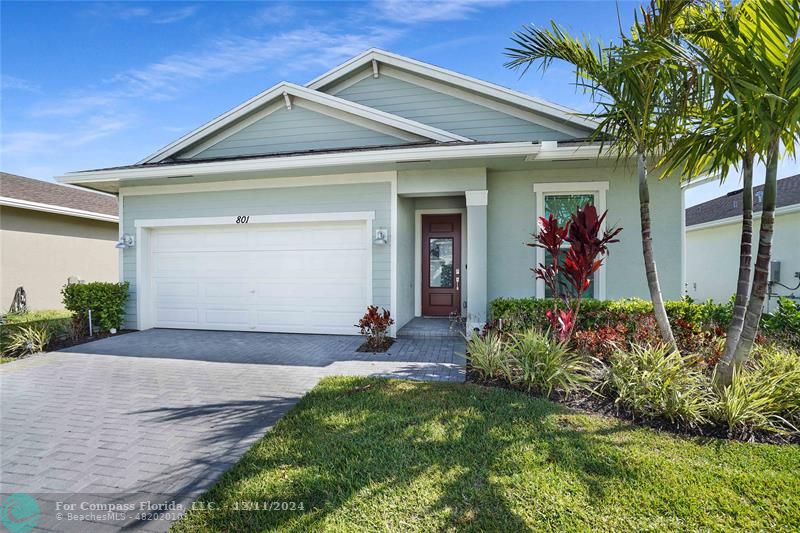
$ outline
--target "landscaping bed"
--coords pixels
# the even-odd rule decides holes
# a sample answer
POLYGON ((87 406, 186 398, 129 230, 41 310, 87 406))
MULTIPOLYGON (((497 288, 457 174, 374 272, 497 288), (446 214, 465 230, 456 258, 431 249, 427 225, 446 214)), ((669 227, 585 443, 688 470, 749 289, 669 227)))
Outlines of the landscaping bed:
POLYGON ((467 384, 427 383, 367 378, 327 378, 311 391, 200 500, 215 505, 212 511, 197 505, 174 528, 178 531, 328 530, 392 530, 415 531, 447 530, 498 531, 547 530, 573 531, 602 530, 797 530, 800 526, 800 447, 713 440, 660 433, 613 418, 578 412, 555 403, 513 391, 467 384), (248 511, 241 508, 274 501, 289 502, 285 510, 248 511))
POLYGON ((558 340, 548 329, 547 311, 560 304, 552 300, 503 299, 492 302, 493 319, 480 335, 472 336, 467 345, 467 380, 484 385, 514 389, 588 411, 614 416, 658 429, 689 435, 774 443, 800 443, 800 355, 796 347, 800 308, 784 299, 774 314, 764 316, 758 341, 751 358, 734 373, 729 384, 721 384, 715 379, 731 306, 687 301, 667 302, 666 307, 676 338, 678 350, 669 349, 661 343, 650 304, 640 300, 604 301, 586 300, 570 337, 558 340))

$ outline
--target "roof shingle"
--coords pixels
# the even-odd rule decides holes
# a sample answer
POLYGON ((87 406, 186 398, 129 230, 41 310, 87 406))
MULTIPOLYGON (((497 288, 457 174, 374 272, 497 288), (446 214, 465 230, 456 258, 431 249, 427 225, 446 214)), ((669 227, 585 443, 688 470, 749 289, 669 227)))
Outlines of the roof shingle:
MULTIPOLYGON (((691 207, 686 210, 686 227, 742 215, 742 189, 731 193, 691 207)), ((777 208, 793 205, 800 204, 800 174, 777 180, 777 208)), ((762 206, 763 184, 753 188, 753 212, 761 212, 762 206)))
POLYGON ((0 196, 21 200, 115 216, 118 216, 117 201, 115 197, 86 190, 42 181, 12 174, 0 172, 0 196))

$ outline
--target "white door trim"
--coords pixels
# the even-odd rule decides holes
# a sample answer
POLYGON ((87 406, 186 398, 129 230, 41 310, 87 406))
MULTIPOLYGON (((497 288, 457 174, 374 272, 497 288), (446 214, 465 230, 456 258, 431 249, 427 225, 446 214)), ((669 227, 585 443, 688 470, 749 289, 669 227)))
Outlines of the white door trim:
MULTIPOLYGON (((236 216, 212 217, 137 220, 135 224, 136 230, 136 275, 135 279, 136 289, 137 315, 136 324, 137 329, 142 330, 154 327, 154 319, 150 267, 152 256, 150 241, 152 231, 158 228, 237 225, 236 216)), ((375 211, 358 212, 309 213, 303 214, 260 215, 251 215, 246 225, 260 224, 351 221, 363 221, 365 225, 366 271, 366 297, 364 307, 372 304, 373 292, 373 254, 372 229, 375 211)))
MULTIPOLYGON (((577 193, 592 194, 595 199, 595 206, 600 214, 606 210, 606 199, 609 182, 605 181, 595 181, 591 182, 559 182, 535 183, 533 187, 535 198, 535 220, 538 225, 538 218, 544 215, 544 194, 549 193, 577 193)), ((606 272, 607 266, 605 262, 595 276, 597 290, 594 298, 602 300, 606 299, 606 272)), ((544 280, 536 279, 536 298, 544 298, 545 290, 544 280)), ((536 247, 536 265, 544 263, 544 249, 536 247)), ((606 223, 604 219, 601 231, 605 231, 606 223)))
MULTIPOLYGON (((415 240, 414 245, 415 267, 415 310, 414 317, 422 317, 422 298, 421 291, 422 277, 421 256, 422 252, 421 239, 421 221, 422 215, 437 214, 461 214, 461 264, 462 280, 466 273, 466 264, 468 240, 467 239, 467 208, 433 208, 429 209, 419 209, 415 210, 415 240)), ((463 310, 464 295, 466 291, 462 289, 461 294, 460 310, 463 310)))

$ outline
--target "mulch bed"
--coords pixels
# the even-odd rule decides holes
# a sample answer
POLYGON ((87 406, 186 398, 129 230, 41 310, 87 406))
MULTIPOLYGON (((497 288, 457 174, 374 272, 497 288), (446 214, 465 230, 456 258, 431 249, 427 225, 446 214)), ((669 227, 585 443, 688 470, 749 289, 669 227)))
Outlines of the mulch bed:
POLYGON ((382 345, 378 347, 371 346, 365 341, 362 345, 357 348, 356 352, 369 353, 383 353, 388 351, 395 341, 395 339, 391 337, 386 337, 382 345))
MULTIPOLYGON (((579 391, 567 397, 557 392, 546 399, 566 406, 574 410, 614 417, 629 422, 663 432, 684 436, 714 439, 736 440, 772 444, 800 444, 800 435, 784 435, 762 431, 741 435, 729 434, 726 429, 718 426, 701 426, 693 428, 680 425, 663 418, 646 418, 636 415, 616 404, 613 398, 606 397, 579 391)), ((535 397, 546 398, 542 395, 499 379, 488 380, 484 379, 467 364, 466 381, 483 386, 501 388, 518 391, 535 397)))
POLYGON ((114 337, 129 333, 135 332, 137 330, 119 330, 114 334, 107 332, 100 332, 96 333, 91 337, 86 336, 75 340, 68 337, 55 339, 48 345, 47 351, 55 351, 103 339, 110 337, 114 337))

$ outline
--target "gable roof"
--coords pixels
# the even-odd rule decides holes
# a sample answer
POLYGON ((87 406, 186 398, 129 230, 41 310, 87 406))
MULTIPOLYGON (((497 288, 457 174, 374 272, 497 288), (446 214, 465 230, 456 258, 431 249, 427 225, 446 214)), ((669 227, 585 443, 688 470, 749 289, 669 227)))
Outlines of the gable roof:
MULTIPOLYGON (((686 210, 686 227, 734 217, 741 217, 743 190, 739 189, 728 194, 691 207, 686 210)), ((777 180, 777 197, 776 208, 787 207, 800 204, 800 174, 777 180)), ((764 185, 753 187, 753 212, 760 212, 763 207, 763 193, 764 185)))
POLYGON ((361 125, 399 137, 409 142, 429 140, 441 142, 466 141, 470 139, 450 132, 317 91, 286 82, 281 82, 179 139, 139 162, 138 164, 159 163, 191 147, 190 155, 198 153, 264 116, 274 109, 284 106, 291 109, 293 98, 301 99, 340 116, 349 116, 353 120, 359 120, 361 125))
POLYGON ((0 171, 0 205, 6 206, 61 214, 116 222, 118 218, 117 199, 113 196, 89 191, 84 189, 46 182, 0 171))
POLYGON ((325 73, 305 85, 312 89, 324 91, 359 70, 371 64, 374 72, 379 73, 381 64, 387 65, 460 88, 482 96, 516 106, 553 119, 559 123, 576 128, 584 133, 594 130, 596 122, 586 117, 579 116, 575 110, 498 85, 433 65, 375 48, 371 48, 325 73))

